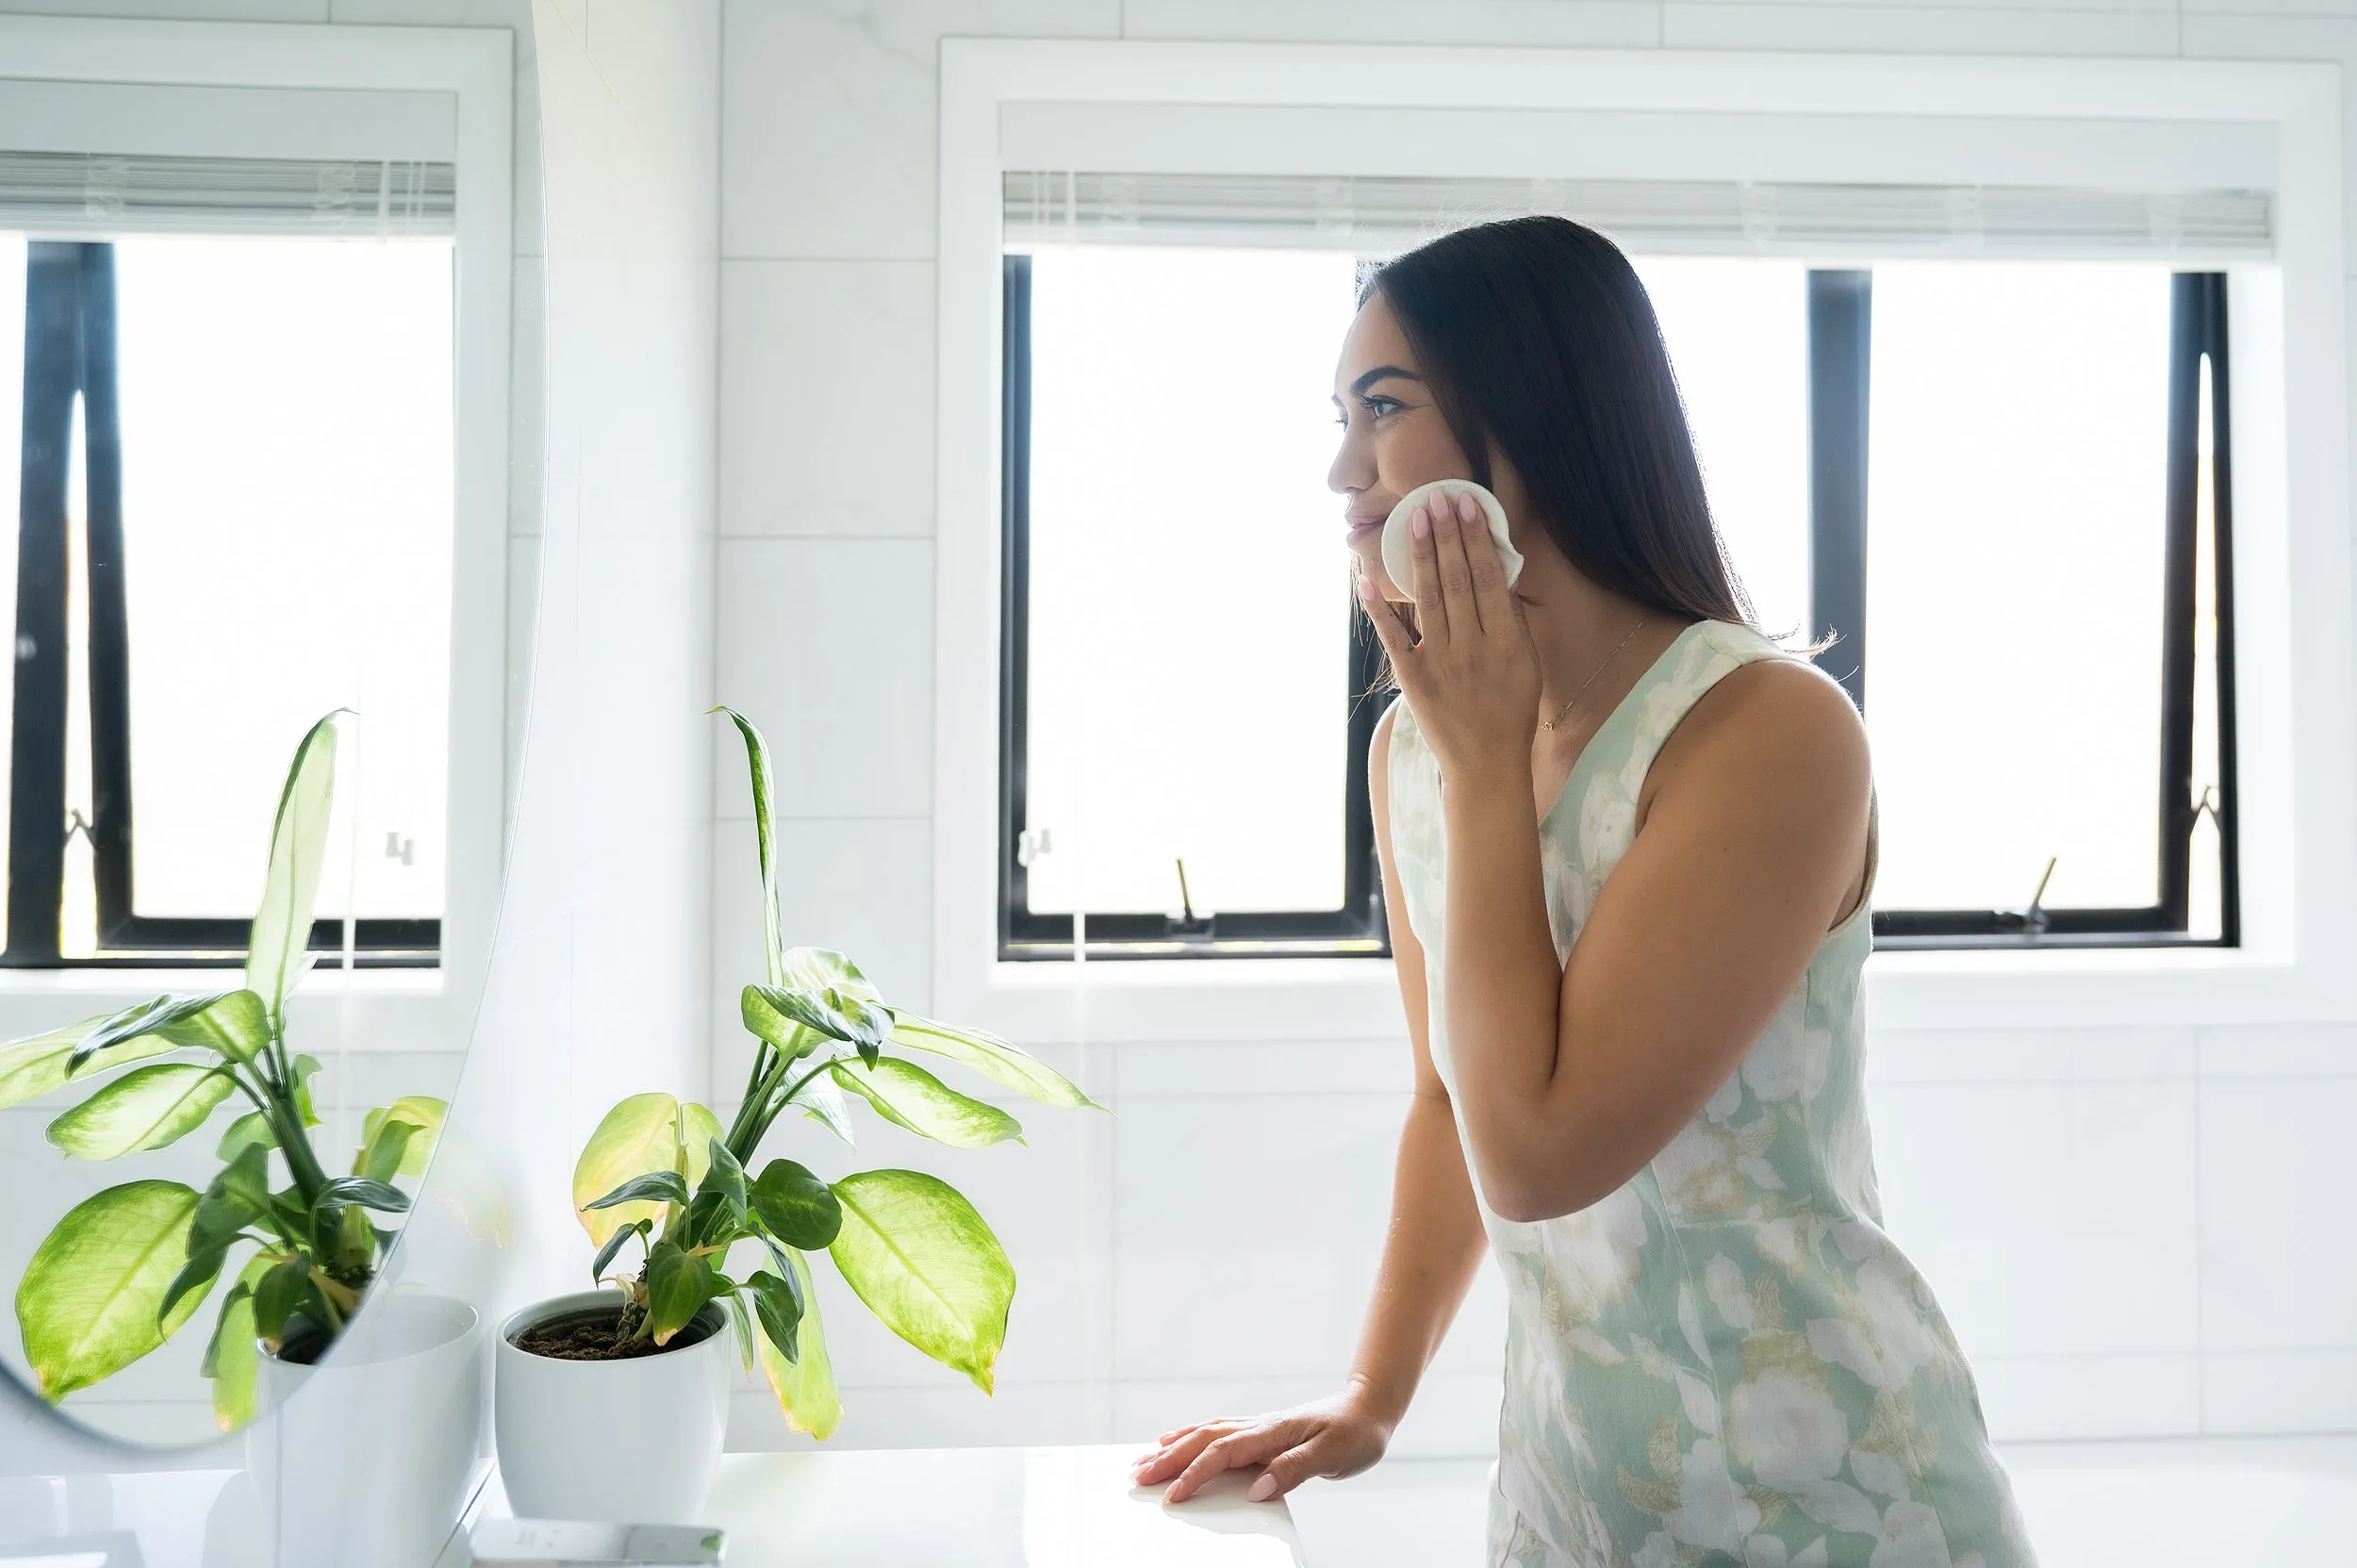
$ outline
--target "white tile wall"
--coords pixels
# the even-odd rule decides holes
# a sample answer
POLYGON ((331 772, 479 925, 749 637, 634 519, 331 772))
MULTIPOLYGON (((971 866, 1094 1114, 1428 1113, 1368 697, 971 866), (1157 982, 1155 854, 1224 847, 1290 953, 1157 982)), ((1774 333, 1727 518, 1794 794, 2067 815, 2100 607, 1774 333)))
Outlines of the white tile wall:
POLYGON ((2197 1091, 2191 1083, 2110 1083, 1883 1085, 1871 1092, 1870 1104, 1887 1228, 1925 1273, 1968 1353, 1978 1355, 2194 1353, 2200 1346, 2195 1235, 2196 1192, 2193 1150, 2197 1091))
MULTIPOLYGON (((931 546, 926 540, 737 539, 719 541, 716 695, 746 715, 763 731, 776 758, 778 808, 790 817, 927 817, 931 803, 931 546)), ((750 815, 740 742, 729 727, 714 723, 716 811, 722 816, 750 815)))
MULTIPOLYGON (((753 711, 781 748, 792 935, 844 946, 882 976, 927 961, 921 870, 931 796, 930 594, 935 39, 944 34, 1735 48, 2357 59, 2357 0, 2070 0, 2062 4, 1786 4, 1779 0, 730 0, 724 21, 722 530, 717 612, 718 694, 753 711)), ((2357 1428, 2357 1251, 2345 1217, 2357 1028, 1885 1032, 1869 1055, 1878 1157, 1890 1223, 1952 1312, 1998 1433, 2019 1438, 2357 1428)), ((1072 1141, 974 1171, 1026 1274, 1017 1324, 1054 1323, 1083 1348, 1013 1342, 994 1402, 862 1327, 836 1336, 849 1414, 838 1444, 1134 1439, 1182 1419, 1263 1408, 1328 1392, 1349 1354, 1380 1236, 1407 1057, 1401 1040, 1161 1043, 1096 1048, 1078 1070, 1117 1113, 1072 1141)), ((1477 1454, 1494 1423, 1501 1301, 1485 1279, 1393 1451, 1477 1454)), ((715 873, 720 1076, 733 1081, 733 994, 756 952, 740 827, 724 820, 715 873)), ((786 1441, 766 1394, 744 1393, 732 1440, 786 1441)), ((740 763, 722 752, 717 814, 741 817, 740 763)))
POLYGON ((929 262, 745 259, 722 263, 722 307, 728 325, 721 343, 721 528, 724 536, 928 537, 931 535, 934 500, 933 269, 929 262))
POLYGON ((835 0, 832 3, 731 0, 726 8, 722 248, 727 257, 828 257, 927 259, 933 256, 936 42, 942 35, 1114 36, 1120 28, 1119 0, 835 0))

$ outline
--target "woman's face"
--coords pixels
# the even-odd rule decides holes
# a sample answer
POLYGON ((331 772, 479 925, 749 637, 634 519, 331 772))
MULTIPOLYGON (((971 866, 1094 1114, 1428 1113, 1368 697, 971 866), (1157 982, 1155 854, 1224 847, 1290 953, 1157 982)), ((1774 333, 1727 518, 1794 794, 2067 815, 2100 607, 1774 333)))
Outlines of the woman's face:
MULTIPOLYGON (((1333 393, 1343 430, 1340 449, 1329 471, 1329 487, 1344 496, 1348 544, 1363 574, 1386 599, 1405 602, 1411 596, 1387 576, 1380 553, 1383 523, 1399 498, 1421 485, 1443 478, 1473 478, 1471 466, 1434 400, 1393 313, 1379 290, 1360 309, 1343 340, 1333 393)), ((1506 509, 1518 548, 1528 553, 1530 530, 1519 523, 1524 497, 1518 477, 1493 454, 1491 487, 1506 509)))

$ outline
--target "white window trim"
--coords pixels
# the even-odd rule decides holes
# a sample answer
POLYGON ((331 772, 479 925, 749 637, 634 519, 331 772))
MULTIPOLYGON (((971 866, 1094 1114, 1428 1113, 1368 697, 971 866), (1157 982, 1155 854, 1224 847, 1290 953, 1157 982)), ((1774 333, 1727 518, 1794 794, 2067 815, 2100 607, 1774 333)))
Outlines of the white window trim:
MULTIPOLYGON (((513 35, 506 29, 128 21, 0 15, 0 75, 11 80, 143 84, 165 90, 161 102, 184 107, 187 88, 281 89, 311 91, 323 104, 336 93, 442 94, 453 105, 450 156, 457 165, 454 393, 455 433, 447 873, 439 969, 316 974, 303 989, 323 1019, 331 997, 350 1048, 463 1049, 487 966, 503 868, 510 315, 513 257, 513 35)), ((230 971, 154 969, 10 972, 0 976, 0 1038, 169 990, 214 989, 230 971)), ((373 148, 416 117, 396 113, 346 125, 322 141, 317 156, 373 148)), ((169 139, 185 114, 159 114, 155 134, 169 139)))
POLYGON ((2357 674, 2349 547, 2340 74, 2332 64, 1528 49, 946 40, 943 46, 939 157, 934 1008, 1036 1040, 1349 1039, 1397 1032, 1400 1014, 1389 965, 1345 961, 1130 962, 1071 966, 997 962, 996 948, 997 737, 1001 173, 1009 168, 1140 166, 1219 171, 1651 177, 1677 172, 1759 178, 1983 180, 2214 184, 2219 168, 2200 148, 2233 144, 2234 173, 2268 183, 2278 198, 2275 262, 2233 269, 2238 692, 2245 944, 2239 949, 1887 953, 1868 966, 1871 1015, 1882 1028, 2357 1019, 2357 674), (1892 160, 1908 140, 1859 132, 1922 125, 1937 164, 1911 173, 1892 160), (1246 135, 1255 115, 1281 110, 1298 135, 1246 135), (1367 134, 1403 114, 1416 121, 1414 136, 1367 134), (1535 140, 1528 128, 1551 124, 1570 131, 1535 140), (1534 144, 1558 162, 1533 167, 1534 144))

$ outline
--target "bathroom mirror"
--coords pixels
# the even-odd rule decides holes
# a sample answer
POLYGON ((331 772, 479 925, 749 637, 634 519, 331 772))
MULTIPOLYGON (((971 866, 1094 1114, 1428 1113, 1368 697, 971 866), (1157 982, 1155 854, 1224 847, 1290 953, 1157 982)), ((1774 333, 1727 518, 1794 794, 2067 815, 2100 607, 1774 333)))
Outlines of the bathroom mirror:
POLYGON ((529 0, 337 7, 334 25, 109 21, 0 14, 0 595, 15 653, 0 699, 0 1369, 86 1430, 141 1445, 193 1444, 238 1429, 303 1380, 302 1364, 367 1312, 424 1173, 473 1028, 501 888, 536 587, 543 353, 537 103, 529 0))

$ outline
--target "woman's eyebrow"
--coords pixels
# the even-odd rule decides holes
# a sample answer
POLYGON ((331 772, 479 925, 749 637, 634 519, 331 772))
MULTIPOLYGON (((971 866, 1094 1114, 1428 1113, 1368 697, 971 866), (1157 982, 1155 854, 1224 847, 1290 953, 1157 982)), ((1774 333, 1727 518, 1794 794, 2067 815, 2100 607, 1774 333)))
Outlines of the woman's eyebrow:
POLYGON ((1364 395, 1375 384, 1387 379, 1404 379, 1421 383, 1424 379, 1415 372, 1397 366, 1384 365, 1369 370, 1354 380, 1349 388, 1353 396, 1364 395))

